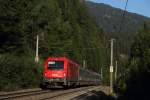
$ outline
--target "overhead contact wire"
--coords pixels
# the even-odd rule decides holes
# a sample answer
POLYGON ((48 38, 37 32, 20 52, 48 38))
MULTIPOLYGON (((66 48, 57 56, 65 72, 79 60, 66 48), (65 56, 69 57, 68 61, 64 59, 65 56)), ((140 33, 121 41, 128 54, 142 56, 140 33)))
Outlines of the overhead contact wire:
POLYGON ((119 29, 118 33, 120 33, 122 28, 122 26, 124 22, 126 12, 128 4, 128 1, 130 0, 126 0, 126 3, 125 8, 123 13, 122 18, 119 29))

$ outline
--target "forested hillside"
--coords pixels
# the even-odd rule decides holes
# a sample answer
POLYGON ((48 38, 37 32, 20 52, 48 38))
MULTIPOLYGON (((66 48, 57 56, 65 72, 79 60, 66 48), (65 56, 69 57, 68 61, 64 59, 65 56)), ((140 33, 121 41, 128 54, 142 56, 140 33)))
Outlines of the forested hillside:
POLYGON ((106 37, 110 38, 114 38, 118 41, 115 42, 117 43, 116 45, 118 48, 119 53, 124 54, 129 54, 130 46, 132 45, 130 45, 133 41, 134 37, 136 36, 138 32, 141 28, 144 23, 150 24, 150 18, 139 15, 134 13, 126 12, 124 18, 123 17, 123 13, 124 11, 120 9, 112 7, 108 5, 101 3, 96 3, 87 1, 86 4, 90 13, 90 14, 95 20, 98 24, 99 26, 102 30, 106 37))
POLYGON ((150 18, 134 13, 126 12, 125 17, 122 24, 121 21, 122 23, 122 19, 123 13, 124 11, 118 8, 111 7, 111 6, 106 4, 100 3, 96 3, 87 1, 86 4, 89 9, 89 10, 91 14, 96 20, 105 33, 117 33, 119 32, 120 24, 122 25, 122 29, 121 29, 120 33, 128 33, 128 35, 131 35, 136 33, 140 30, 138 29, 141 28, 143 23, 145 22, 149 22, 150 24, 150 18))
POLYGON ((104 35, 108 37, 108 38, 112 38, 112 37, 116 39, 116 43, 115 41, 114 46, 118 49, 113 52, 117 54, 119 63, 118 68, 118 78, 115 82, 114 85, 114 89, 117 94, 119 94, 117 100, 140 100, 144 99, 145 100, 149 100, 150 98, 149 93, 150 85, 149 87, 150 82, 150 78, 149 80, 150 74, 150 18, 146 17, 140 15, 127 12, 126 12, 125 16, 123 20, 122 19, 123 10, 117 9, 107 5, 103 4, 99 4, 90 2, 86 2, 88 8, 92 17, 99 23, 99 28, 100 26, 103 30, 104 35), (125 54, 129 56, 127 57, 125 55, 122 55, 125 54), (121 30, 119 31, 120 28, 121 30), (121 28, 120 27, 121 24, 121 28))
POLYGON ((80 0, 1 0, 0 3, 0 63, 0 80, 4 80, 0 82, 0 89, 9 89, 9 87, 14 87, 14 89, 22 87, 27 87, 37 83, 38 79, 34 78, 40 76, 40 72, 39 68, 43 67, 42 63, 45 58, 49 56, 66 56, 73 60, 77 61, 82 67, 82 61, 85 60, 87 68, 95 71, 100 72, 100 68, 105 66, 105 70, 107 65, 108 59, 106 58, 108 53, 104 44, 104 39, 98 28, 95 23, 89 15, 85 6, 80 0), (34 60, 35 55, 36 37, 37 33, 40 39, 39 42, 39 49, 40 61, 39 66, 35 65, 34 60))

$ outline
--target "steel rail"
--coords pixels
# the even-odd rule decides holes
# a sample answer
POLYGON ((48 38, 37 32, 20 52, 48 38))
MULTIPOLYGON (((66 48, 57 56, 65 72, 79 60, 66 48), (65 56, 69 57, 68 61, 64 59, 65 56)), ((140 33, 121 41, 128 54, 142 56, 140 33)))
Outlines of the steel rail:
POLYGON ((0 95, 0 100, 8 100, 22 97, 30 96, 35 95, 42 94, 50 92, 50 90, 33 90, 35 91, 22 92, 18 92, 14 93, 4 94, 0 95))
POLYGON ((78 88, 74 90, 68 91, 65 92, 65 91, 61 93, 55 94, 55 95, 44 98, 40 99, 41 100, 46 100, 53 99, 57 97, 61 97, 62 96, 67 95, 81 91, 83 91, 87 90, 87 92, 90 91, 86 89, 90 89, 94 87, 95 86, 90 87, 92 86, 88 87, 78 88))

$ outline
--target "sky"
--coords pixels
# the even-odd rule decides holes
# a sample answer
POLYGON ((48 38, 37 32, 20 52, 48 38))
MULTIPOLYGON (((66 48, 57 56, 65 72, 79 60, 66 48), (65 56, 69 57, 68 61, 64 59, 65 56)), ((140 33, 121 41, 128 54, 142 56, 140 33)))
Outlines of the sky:
MULTIPOLYGON (((150 18, 150 0, 128 0, 128 2, 127 11, 140 14, 141 15, 142 15, 146 16, 150 18)), ((108 4, 114 7, 124 9, 125 8, 126 0, 88 0, 91 1, 99 3, 103 3, 108 4)))

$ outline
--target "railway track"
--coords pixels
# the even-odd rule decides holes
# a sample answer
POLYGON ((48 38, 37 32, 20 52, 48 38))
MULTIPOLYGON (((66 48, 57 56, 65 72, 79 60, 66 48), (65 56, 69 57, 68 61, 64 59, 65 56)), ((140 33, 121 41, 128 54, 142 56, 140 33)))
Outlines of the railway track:
POLYGON ((1 94, 0 96, 0 100, 7 100, 14 99, 18 98, 25 97, 33 95, 37 95, 47 93, 51 91, 49 90, 33 90, 33 91, 19 92, 10 93, 6 94, 1 94))
POLYGON ((45 98, 39 99, 42 100, 49 100, 56 99, 62 96, 68 95, 73 93, 82 91, 87 90, 93 87, 81 87, 83 88, 72 89, 65 91, 55 94, 54 94, 51 96, 45 98))
MULTIPOLYGON (((63 100, 62 96, 63 97, 67 96, 67 97, 73 94, 79 92, 77 93, 83 92, 81 93, 86 93, 94 89, 96 89, 96 86, 89 86, 87 87, 83 87, 71 89, 66 89, 68 90, 63 89, 59 90, 61 89, 51 90, 42 90, 30 91, 26 92, 12 93, 0 95, 0 100, 63 100)), ((68 99, 63 99, 66 100, 68 99)))

